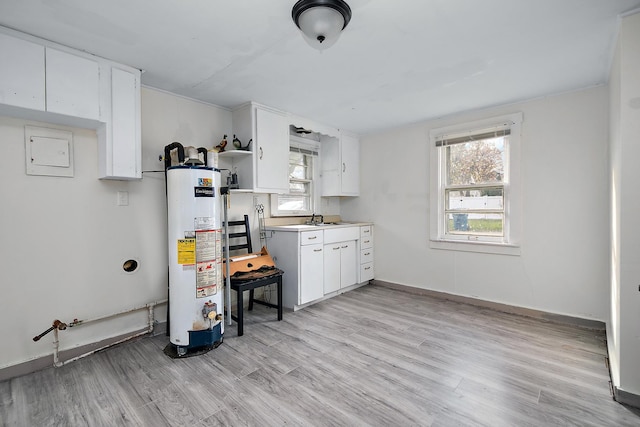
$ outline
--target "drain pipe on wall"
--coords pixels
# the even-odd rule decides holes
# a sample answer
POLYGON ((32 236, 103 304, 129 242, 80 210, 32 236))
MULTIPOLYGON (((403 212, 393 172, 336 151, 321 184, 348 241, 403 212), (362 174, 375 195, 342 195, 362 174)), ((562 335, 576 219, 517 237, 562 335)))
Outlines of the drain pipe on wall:
POLYGON ((154 328, 154 310, 156 306, 167 303, 167 299, 157 301, 112 314, 89 319, 75 319, 67 324, 57 319, 53 321, 52 326, 40 334, 34 337, 32 341, 38 341, 49 332, 53 331, 53 367, 60 367, 66 364, 90 355, 107 348, 127 341, 140 336, 152 333, 154 328), (97 322, 138 311, 144 309, 148 309, 148 325, 147 329, 117 341, 72 358, 62 362, 59 359, 59 331, 91 323, 97 322))

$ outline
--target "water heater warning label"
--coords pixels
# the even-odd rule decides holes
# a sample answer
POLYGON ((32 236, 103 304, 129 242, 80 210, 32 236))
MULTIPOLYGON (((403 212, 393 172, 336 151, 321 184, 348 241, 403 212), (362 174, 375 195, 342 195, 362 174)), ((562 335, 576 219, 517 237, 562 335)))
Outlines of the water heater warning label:
POLYGON ((196 257, 197 261, 196 278, 196 298, 202 298, 217 294, 218 288, 222 282, 222 270, 221 266, 222 262, 222 229, 215 229, 213 230, 204 230, 196 231, 196 257))
POLYGON ((196 262, 196 239, 177 239, 177 263, 183 265, 187 264, 194 265, 196 262))

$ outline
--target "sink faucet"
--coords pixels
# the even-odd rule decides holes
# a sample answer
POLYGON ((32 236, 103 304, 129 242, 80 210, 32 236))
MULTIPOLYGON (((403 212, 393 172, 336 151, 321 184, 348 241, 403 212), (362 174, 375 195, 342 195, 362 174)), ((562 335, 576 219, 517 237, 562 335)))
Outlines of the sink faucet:
POLYGON ((310 222, 310 224, 317 224, 322 223, 324 222, 324 218, 323 215, 317 215, 314 213, 313 212, 310 222), (320 217, 319 218, 319 222, 316 221, 316 216, 320 217))

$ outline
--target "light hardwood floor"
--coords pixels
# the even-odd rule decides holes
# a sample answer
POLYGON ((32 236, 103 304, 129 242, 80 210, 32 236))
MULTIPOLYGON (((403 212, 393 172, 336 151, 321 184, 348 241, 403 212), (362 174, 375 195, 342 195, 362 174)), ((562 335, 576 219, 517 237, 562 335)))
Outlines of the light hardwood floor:
POLYGON ((75 426, 96 425, 193 426, 240 425, 263 426, 560 426, 640 426, 640 413, 614 402, 610 396, 605 358, 606 352, 603 332, 560 325, 426 296, 418 296, 372 284, 294 313, 285 313, 284 320, 277 323, 275 310, 259 306, 246 316, 245 335, 237 338, 235 324, 226 330, 224 344, 205 355, 177 360, 166 357, 162 351, 169 339, 163 335, 117 346, 60 368, 52 368, 0 383, 0 426, 75 426))

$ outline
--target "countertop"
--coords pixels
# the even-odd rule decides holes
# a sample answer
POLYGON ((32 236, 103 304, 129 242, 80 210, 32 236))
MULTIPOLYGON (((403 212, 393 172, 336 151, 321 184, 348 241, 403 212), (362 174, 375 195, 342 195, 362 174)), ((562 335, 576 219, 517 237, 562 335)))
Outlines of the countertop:
POLYGON ((300 231, 305 231, 318 230, 340 228, 355 227, 370 225, 374 224, 370 222, 349 222, 341 221, 334 223, 327 223, 315 225, 300 224, 284 225, 279 225, 265 226, 266 230, 299 232, 300 231))

